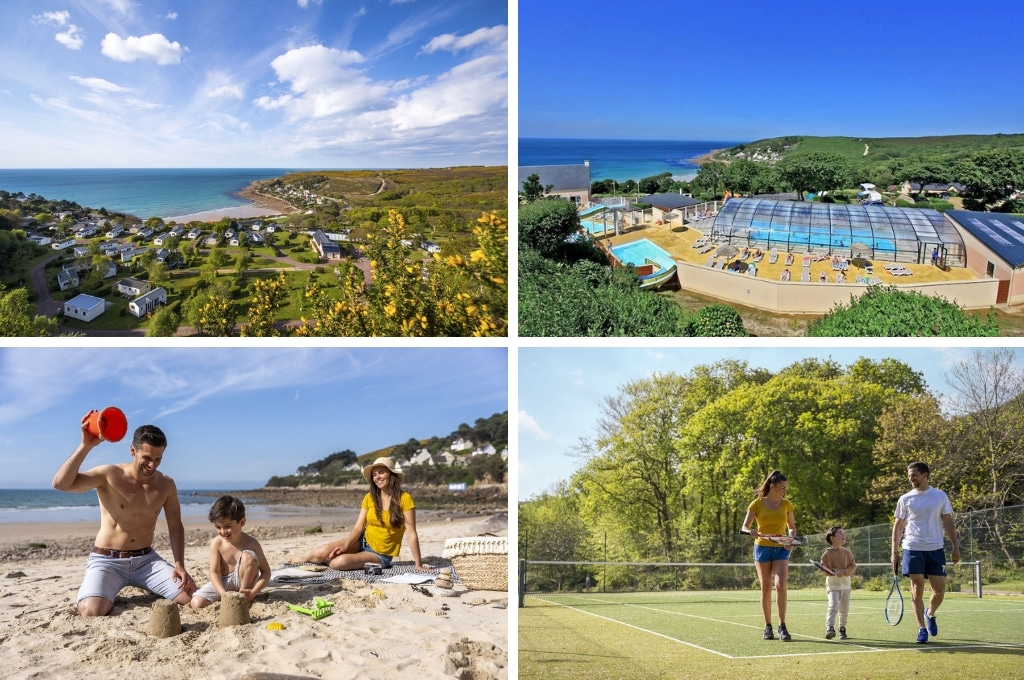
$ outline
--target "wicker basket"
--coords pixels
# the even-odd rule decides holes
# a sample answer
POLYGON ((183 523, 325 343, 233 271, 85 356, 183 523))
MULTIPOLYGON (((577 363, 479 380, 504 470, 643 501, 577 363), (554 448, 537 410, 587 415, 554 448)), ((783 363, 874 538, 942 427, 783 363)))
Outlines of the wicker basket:
POLYGON ((508 591, 508 554, 507 537, 491 537, 447 538, 442 555, 446 559, 450 559, 463 585, 470 589, 479 590, 508 591))

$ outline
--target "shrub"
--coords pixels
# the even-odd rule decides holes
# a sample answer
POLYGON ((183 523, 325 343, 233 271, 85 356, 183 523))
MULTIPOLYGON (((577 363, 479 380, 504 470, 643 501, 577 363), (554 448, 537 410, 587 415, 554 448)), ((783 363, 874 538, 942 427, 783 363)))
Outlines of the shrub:
POLYGON ((714 304, 701 309, 689 323, 689 335, 696 337, 744 337, 748 336, 739 313, 734 309, 724 304, 714 304))

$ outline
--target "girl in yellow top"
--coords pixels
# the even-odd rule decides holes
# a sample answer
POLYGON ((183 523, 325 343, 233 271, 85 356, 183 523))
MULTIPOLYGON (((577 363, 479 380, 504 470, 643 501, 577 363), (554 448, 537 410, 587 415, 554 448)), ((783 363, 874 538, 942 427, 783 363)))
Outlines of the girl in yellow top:
POLYGON ((326 544, 305 555, 289 560, 294 564, 307 562, 328 563, 331 568, 342 571, 360 569, 367 563, 378 563, 384 568, 390 568, 393 559, 399 555, 403 536, 407 536, 415 567, 422 570, 426 569, 422 564, 419 544, 415 521, 415 505, 411 495, 400 488, 404 474, 396 469, 390 458, 380 457, 363 469, 363 475, 370 484, 370 490, 362 501, 360 514, 351 532, 346 538, 326 544))
POLYGON ((771 620, 771 604, 773 583, 777 593, 777 605, 779 617, 779 639, 790 642, 792 638, 786 627, 787 589, 789 558, 791 550, 760 535, 796 535, 793 503, 784 497, 788 487, 788 480, 777 468, 770 473, 759 488, 755 499, 750 505, 743 523, 743 530, 755 537, 754 561, 760 583, 761 605, 765 623, 763 638, 767 640, 774 639, 771 620), (756 531, 751 526, 756 519, 757 525, 756 531))

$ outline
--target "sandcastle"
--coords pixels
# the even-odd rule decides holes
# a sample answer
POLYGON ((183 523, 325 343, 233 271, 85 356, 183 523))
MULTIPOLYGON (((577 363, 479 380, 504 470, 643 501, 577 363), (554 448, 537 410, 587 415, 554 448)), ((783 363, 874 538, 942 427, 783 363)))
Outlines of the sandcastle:
POLYGON ((220 603, 219 626, 224 627, 235 625, 247 624, 251 622, 249 611, 248 602, 243 594, 236 592, 226 592, 222 598, 220 603))
POLYGON ((176 636, 182 632, 179 610, 178 606, 173 600, 159 600, 153 605, 147 631, 151 635, 160 638, 166 638, 176 636))

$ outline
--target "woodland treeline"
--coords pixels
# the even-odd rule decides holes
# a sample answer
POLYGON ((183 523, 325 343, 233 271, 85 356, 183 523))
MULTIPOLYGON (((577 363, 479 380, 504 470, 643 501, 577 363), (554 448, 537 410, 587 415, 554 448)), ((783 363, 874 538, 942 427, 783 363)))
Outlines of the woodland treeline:
POLYGON ((895 359, 860 359, 847 366, 811 358, 796 362, 775 373, 734 359, 697 367, 685 374, 661 373, 626 384, 604 400, 593 434, 582 439, 572 453, 582 464, 571 478, 519 505, 519 552, 533 560, 692 560, 712 556, 723 537, 737 534, 756 489, 771 469, 780 468, 790 480, 788 496, 795 504, 798 532, 805 534, 821 533, 832 524, 854 527, 889 522, 897 498, 908 489, 906 465, 920 459, 931 465, 933 484, 948 493, 957 512, 1024 504, 1024 370, 1009 349, 977 350, 944 373, 948 388, 944 394, 925 384, 922 373, 895 359))

